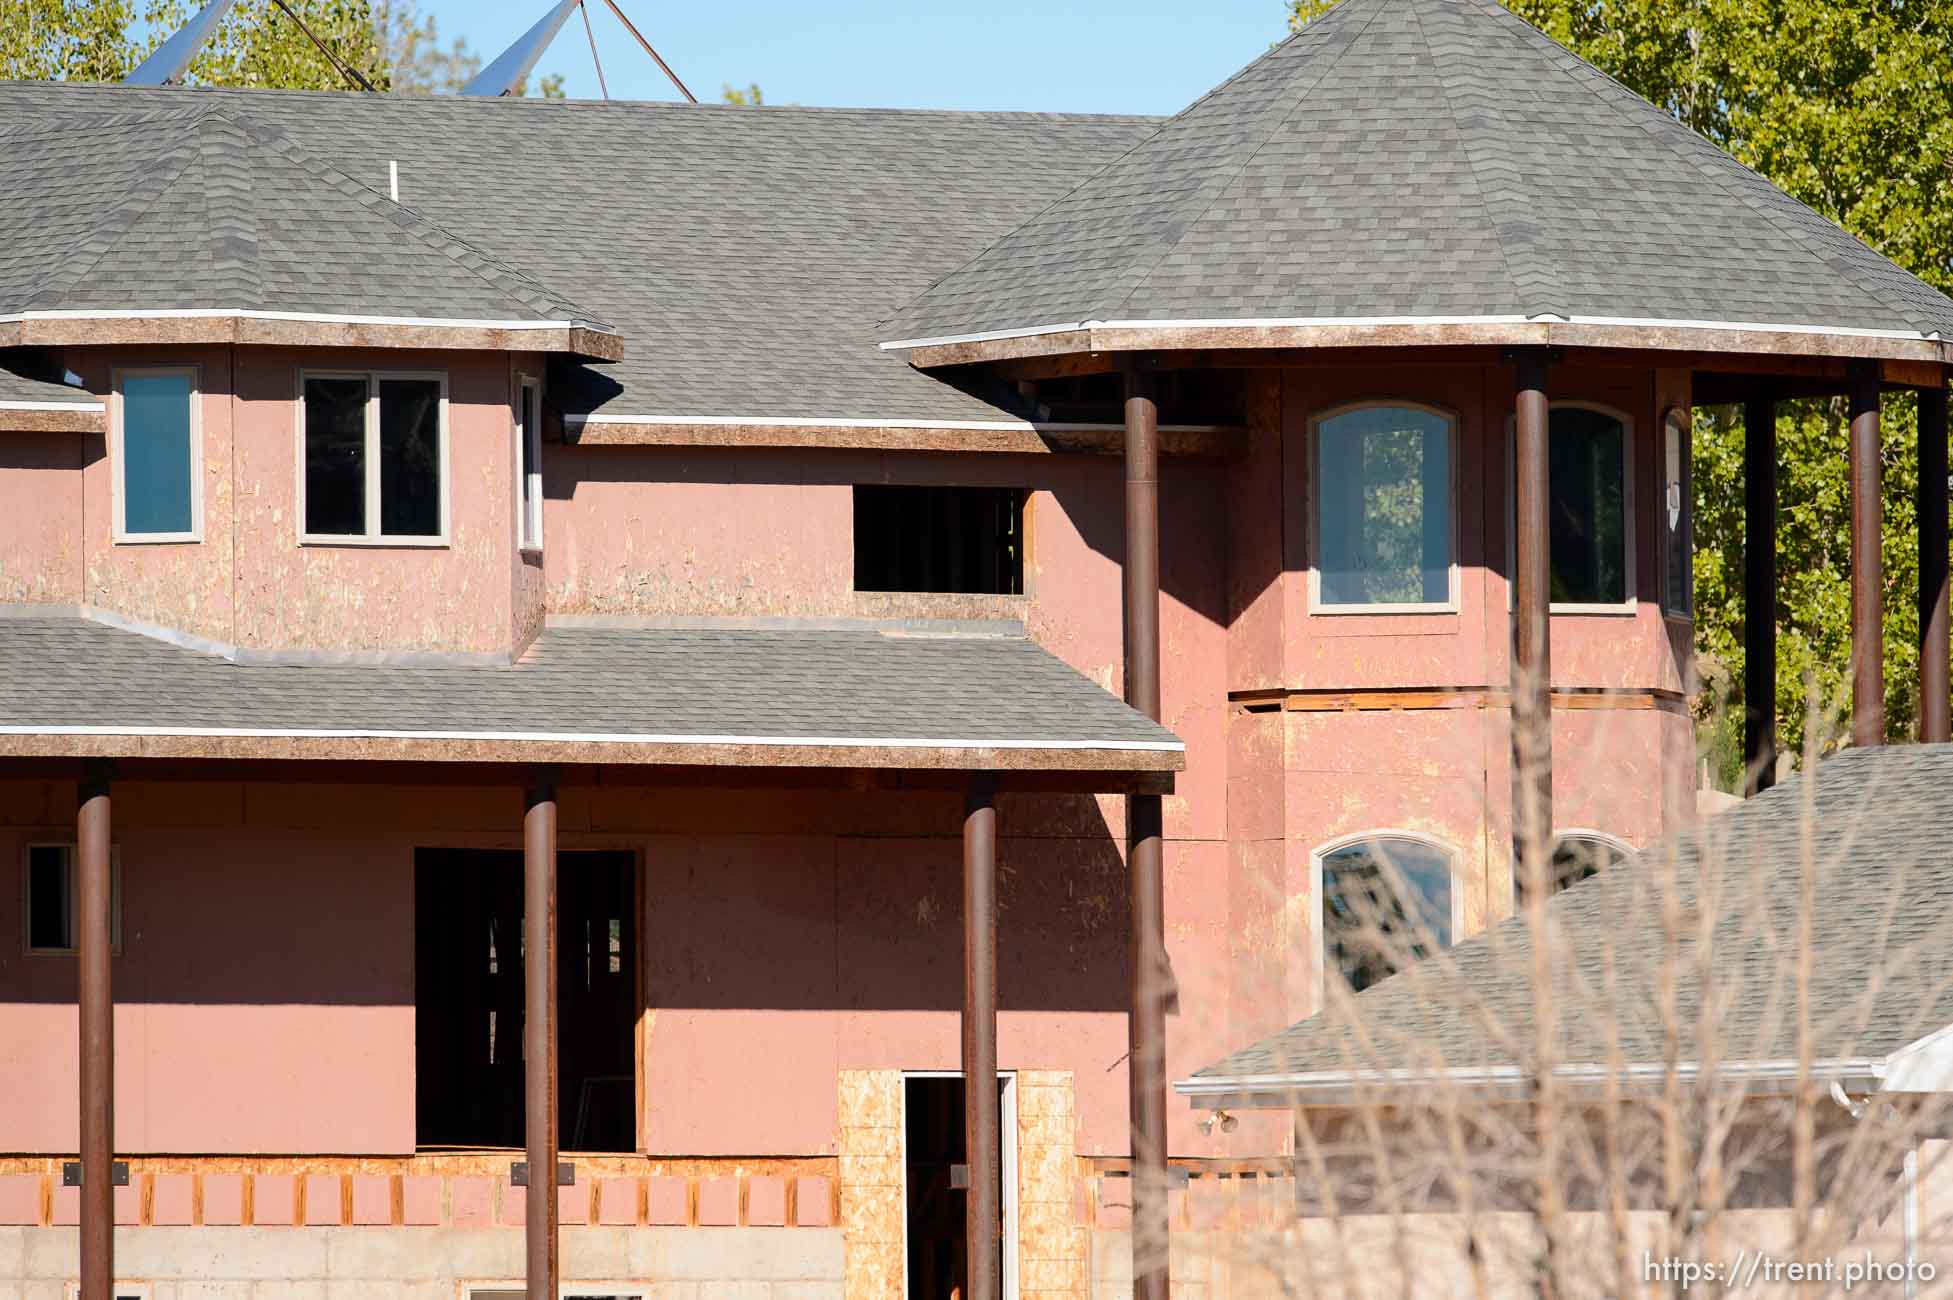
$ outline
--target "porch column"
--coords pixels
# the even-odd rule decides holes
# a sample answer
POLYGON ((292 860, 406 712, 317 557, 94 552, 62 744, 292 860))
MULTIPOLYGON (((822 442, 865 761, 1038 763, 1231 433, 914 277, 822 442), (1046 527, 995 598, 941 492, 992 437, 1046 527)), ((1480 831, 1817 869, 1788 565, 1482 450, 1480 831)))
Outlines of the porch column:
POLYGON ((1920 741, 1930 743, 1953 741, 1953 723, 1949 719, 1949 627, 1948 454, 1948 393, 1944 386, 1936 385, 1919 393, 1918 422, 1918 481, 1920 673, 1921 693, 1920 741))
POLYGON ((79 1063, 81 1187, 79 1191, 80 1300, 112 1300, 114 1209, 113 1156, 114 1029, 111 978, 111 827, 110 769, 106 763, 90 762, 81 783, 77 825, 77 910, 75 932, 79 971, 80 1059, 79 1063))
MULTIPOLYGON (((1126 802, 1131 913, 1131 1003, 1128 1062, 1133 1165, 1132 1250, 1135 1300, 1168 1300, 1168 1203, 1166 1171, 1165 1007, 1170 977, 1164 946, 1162 806, 1158 795, 1129 795, 1126 802)), ((1158 469, 1158 419, 1153 368, 1144 358, 1129 365, 1126 372, 1125 431, 1124 677, 1126 703, 1154 720, 1160 719, 1158 469)))
POLYGON ((525 794, 523 952, 524 1008, 524 1088, 526 1156, 529 1170, 525 1222, 527 1300, 556 1300, 559 1278, 558 1240, 557 1141, 556 926, 556 864, 557 808, 554 771, 542 768, 532 773, 525 794))
POLYGON ((1853 744, 1860 747, 1882 745, 1884 712, 1881 523, 1880 375, 1876 363, 1853 363, 1850 380, 1850 412, 1849 463, 1851 562, 1851 649, 1853 684, 1852 723, 1853 744))
MULTIPOLYGON (((1516 353, 1517 389, 1515 408, 1515 637, 1512 670, 1514 778, 1512 819, 1515 870, 1531 849, 1550 856, 1553 838, 1550 656, 1549 408, 1546 387, 1548 356, 1541 350, 1516 353)), ((1527 869, 1547 870, 1544 860, 1527 869)))
POLYGON ((963 831, 964 879, 964 996, 962 1022, 962 1067, 965 1091, 965 1135, 970 1184, 967 1199, 966 1228, 967 1300, 1001 1300, 1000 1259, 1000 1129, 998 1089, 996 963, 996 817, 994 776, 980 772, 970 778, 963 831))
POLYGON ((1754 795, 1774 785, 1777 748, 1775 697, 1777 666, 1777 456, 1775 388, 1766 379, 1745 402, 1745 705, 1744 746, 1747 794, 1754 795))

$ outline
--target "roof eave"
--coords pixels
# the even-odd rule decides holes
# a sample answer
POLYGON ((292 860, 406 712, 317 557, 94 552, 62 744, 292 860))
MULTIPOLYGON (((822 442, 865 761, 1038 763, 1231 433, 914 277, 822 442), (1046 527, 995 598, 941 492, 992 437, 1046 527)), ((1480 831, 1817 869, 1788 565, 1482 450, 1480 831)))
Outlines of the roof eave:
POLYGON ((1550 346, 1796 357, 1832 357, 1953 364, 1953 345, 1935 332, 1807 326, 1798 324, 1591 317, 1484 316, 1303 318, 1083 321, 901 339, 881 343, 883 350, 907 351, 911 364, 921 369, 1060 355, 1180 350, 1475 346, 1550 346))
POLYGON ((458 763, 526 763, 692 767, 960 770, 1104 774, 1118 790, 1167 793, 1185 764, 1184 747, 1177 742, 1126 746, 1088 742, 1031 739, 1015 742, 921 738, 599 735, 569 733, 357 731, 126 727, 0 728, 0 758, 80 758, 359 761, 458 763))
MULTIPOLYGON (((1536 1096, 1536 1072, 1521 1066, 1312 1071, 1256 1076, 1197 1076, 1177 1082, 1174 1087, 1195 1109, 1330 1108, 1393 1102, 1408 1089, 1429 1100, 1435 1088, 1443 1101, 1517 1101, 1536 1096)), ((1827 1088, 1834 1084, 1848 1092, 1939 1091, 1953 1078, 1932 1089, 1892 1087, 1888 1081, 1892 1058, 1831 1058, 1813 1062, 1805 1073, 1795 1060, 1723 1061, 1712 1066, 1712 1079, 1746 1095, 1773 1095, 1796 1091, 1801 1079, 1827 1088)), ((1574 1063, 1557 1067, 1553 1077, 1568 1097, 1601 1096, 1612 1086, 1628 1097, 1657 1094, 1671 1078, 1671 1067, 1664 1062, 1614 1066, 1574 1063)), ((1702 1076, 1699 1063, 1683 1062, 1672 1067, 1673 1076, 1690 1084, 1702 1076)))
POLYGON ((0 347, 153 344, 257 344, 279 346, 348 347, 557 352, 603 361, 623 359, 623 336, 605 327, 582 320, 501 320, 350 315, 224 308, 24 312, 0 316, 0 347))

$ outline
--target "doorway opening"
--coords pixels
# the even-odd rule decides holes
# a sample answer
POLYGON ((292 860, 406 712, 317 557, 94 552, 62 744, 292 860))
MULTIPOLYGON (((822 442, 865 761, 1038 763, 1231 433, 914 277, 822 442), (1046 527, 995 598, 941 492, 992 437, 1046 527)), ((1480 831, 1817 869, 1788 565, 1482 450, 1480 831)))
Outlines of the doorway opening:
MULTIPOLYGON (((514 850, 419 849, 415 855, 416 1141, 422 1147, 519 1147, 524 1143, 522 888, 523 854, 514 850)), ((628 1152, 636 1147, 635 1035, 639 1006, 636 856, 627 851, 561 851, 557 861, 557 1002, 559 1142, 563 1151, 628 1152)))
MULTIPOLYGON (((965 1079, 957 1072, 914 1072, 904 1075, 903 1108, 905 1188, 906 1300, 964 1300, 968 1292, 966 1219, 969 1171, 964 1126, 965 1079)), ((1017 1188, 1015 1078, 1006 1072, 998 1077, 1000 1145, 1000 1238, 997 1244, 1005 1300, 1016 1299, 1017 1188)))

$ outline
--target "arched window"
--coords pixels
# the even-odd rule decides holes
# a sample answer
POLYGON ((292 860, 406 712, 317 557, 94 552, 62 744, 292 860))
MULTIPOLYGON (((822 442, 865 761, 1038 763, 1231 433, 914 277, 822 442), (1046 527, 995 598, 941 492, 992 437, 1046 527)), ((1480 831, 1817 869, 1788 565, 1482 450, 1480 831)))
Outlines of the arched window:
POLYGON ((1400 834, 1381 833, 1337 844, 1319 853, 1322 942, 1324 968, 1338 971, 1354 991, 1360 991, 1453 941, 1453 852, 1433 842, 1400 834))
MULTIPOLYGON (((1571 831, 1557 837, 1548 874, 1550 883, 1549 894, 1556 894, 1617 864, 1633 852, 1623 841, 1599 832, 1571 831)), ((1515 904, 1523 904, 1526 894, 1527 874, 1522 864, 1515 866, 1514 885, 1515 904)))
POLYGON ((1452 418, 1434 409, 1407 404, 1368 404, 1331 412, 1314 424, 1312 606, 1318 612, 1412 612, 1455 609, 1455 433, 1452 418))
MULTIPOLYGON (((1619 412, 1583 403, 1554 404, 1549 413, 1549 596, 1554 607, 1612 609, 1627 605, 1635 596, 1632 427, 1619 412)), ((1508 553, 1516 556, 1512 512, 1508 510, 1508 553)))

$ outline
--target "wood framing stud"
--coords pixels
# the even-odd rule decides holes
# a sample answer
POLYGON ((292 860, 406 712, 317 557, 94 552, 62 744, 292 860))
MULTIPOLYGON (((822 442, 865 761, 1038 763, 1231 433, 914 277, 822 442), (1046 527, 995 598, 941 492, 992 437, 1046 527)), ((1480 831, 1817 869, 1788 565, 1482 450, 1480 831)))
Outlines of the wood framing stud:
POLYGON ((1918 402, 1918 482, 1920 671, 1921 693, 1920 739, 1927 743, 1953 742, 1953 720, 1949 720, 1949 669, 1948 393, 1942 382, 1920 391, 1918 402))
POLYGON ((1773 786, 1777 757, 1776 685, 1777 663, 1776 615, 1777 480, 1776 392, 1767 380, 1753 388, 1745 405, 1745 594, 1744 745, 1747 794, 1758 793, 1773 786))
MULTIPOLYGON (((524 837, 524 912, 523 931, 525 1145, 530 1170, 551 1170, 557 1167, 558 1068, 556 1026, 556 851, 557 829, 556 772, 545 767, 532 772, 525 794, 524 837)), ((559 1280, 557 1183, 553 1178, 533 1179, 525 1194, 525 1278, 528 1300, 556 1300, 559 1280)))
MULTIPOLYGON (((1135 1300, 1167 1300, 1169 1244, 1165 1127, 1166 1114, 1165 1013, 1170 983, 1164 943, 1162 805, 1158 795, 1131 795, 1127 799, 1129 880, 1131 893, 1129 1088, 1134 1167, 1132 1251, 1135 1300)), ((1126 369, 1125 438, 1124 668, 1126 702, 1157 721, 1160 716, 1158 425, 1155 374, 1149 358, 1139 357, 1126 369)))
POLYGON ((1876 365, 1855 365, 1851 377, 1849 455, 1851 579, 1852 744, 1862 747, 1881 745, 1884 737, 1883 622, 1880 376, 1876 365))
POLYGON ((80 1059, 79 1063, 81 1186, 80 1190, 80 1300, 112 1300, 114 1219, 113 1122, 114 1036, 111 973, 111 771, 104 762, 90 765, 80 785, 77 824, 77 912, 75 920, 79 970, 80 1059))

